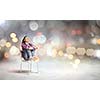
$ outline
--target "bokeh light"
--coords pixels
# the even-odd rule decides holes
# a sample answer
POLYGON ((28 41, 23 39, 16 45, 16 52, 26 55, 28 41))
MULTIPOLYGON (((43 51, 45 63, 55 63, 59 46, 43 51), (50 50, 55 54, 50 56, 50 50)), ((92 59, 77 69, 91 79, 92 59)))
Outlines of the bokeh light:
POLYGON ((43 56, 46 54, 46 50, 43 48, 42 48, 38 50, 38 55, 43 56))
POLYGON ((19 42, 18 41, 18 38, 14 38, 11 40, 15 43, 19 42))
POLYGON ((66 53, 64 53, 64 57, 67 57, 69 55, 66 53))
POLYGON ((58 50, 54 49, 52 51, 52 57, 56 57, 57 55, 57 51, 58 50))
POLYGON ((75 59, 75 62, 74 62, 76 65, 80 64, 80 59, 75 59))
POLYGON ((45 35, 38 35, 33 37, 33 42, 37 44, 44 44, 46 41, 47 40, 45 35))
POLYGON ((78 29, 77 31, 77 35, 78 35, 82 34, 81 30, 78 29))
POLYGON ((42 35, 42 32, 37 32, 36 35, 42 35))
POLYGON ((76 31, 74 30, 72 30, 71 34, 74 35, 76 35, 76 31))
POLYGON ((29 23, 29 27, 32 31, 36 31, 38 28, 39 27, 37 22, 36 21, 32 21, 30 22, 29 23))
POLYGON ((94 56, 100 59, 100 50, 95 50, 95 52, 94 56))
POLYGON ((7 52, 4 53, 4 58, 7 59, 9 58, 9 53, 7 52))
POLYGON ((75 54, 76 52, 76 48, 74 47, 68 47, 66 50, 68 54, 75 54))
POLYGON ((36 62, 39 62, 40 58, 38 56, 34 56, 33 60, 36 62))
POLYGON ((13 38, 17 37, 16 36, 16 33, 10 33, 10 37, 13 38))
POLYGON ((81 55, 81 56, 85 55, 86 51, 85 48, 77 48, 76 53, 78 54, 76 55, 81 55))
POLYGON ((70 47, 71 45, 71 43, 66 43, 66 47, 70 47))
POLYGON ((6 45, 4 45, 8 48, 11 47, 11 43, 10 42, 6 42, 6 45))
POLYGON ((6 40, 5 39, 1 39, 0 42, 0 46, 3 47, 5 46, 6 42, 6 40))
POLYGON ((99 44, 100 46, 100 39, 97 39, 97 44, 99 44))
POLYGON ((10 49, 10 51, 9 51, 11 55, 17 55, 21 52, 20 51, 16 46, 12 46, 10 49))
POLYGON ((55 37, 55 36, 51 38, 51 45, 55 47, 58 47, 61 43, 62 42, 59 37, 55 37))
POLYGON ((88 56, 94 56, 94 51, 95 53, 94 49, 87 49, 86 54, 88 56))
POLYGON ((71 55, 66 56, 69 57, 67 58, 71 60, 75 57, 74 56, 70 54, 71 55))
POLYGON ((97 44, 97 40, 98 39, 94 38, 92 40, 91 38, 91 43, 95 45, 97 44))
POLYGON ((48 48, 47 50, 47 54, 48 56, 52 56, 52 48, 48 48))
POLYGON ((58 50, 58 54, 59 56, 63 56, 64 54, 62 50, 60 50, 59 52, 58 50))

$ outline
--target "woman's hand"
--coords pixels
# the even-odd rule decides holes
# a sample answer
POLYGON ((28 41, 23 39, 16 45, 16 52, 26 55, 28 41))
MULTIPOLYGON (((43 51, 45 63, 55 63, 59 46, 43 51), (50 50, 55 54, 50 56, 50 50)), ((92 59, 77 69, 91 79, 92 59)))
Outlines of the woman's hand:
POLYGON ((39 49, 38 45, 37 47, 36 45, 35 49, 39 49))
POLYGON ((29 50, 32 50, 34 48, 30 47, 29 50))

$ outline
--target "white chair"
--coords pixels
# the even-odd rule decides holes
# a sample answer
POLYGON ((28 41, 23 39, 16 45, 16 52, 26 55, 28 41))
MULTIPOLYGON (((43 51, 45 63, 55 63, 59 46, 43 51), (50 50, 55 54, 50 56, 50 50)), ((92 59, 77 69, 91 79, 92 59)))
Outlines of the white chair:
MULTIPOLYGON (((33 64, 33 62, 35 66, 36 64, 36 70, 38 70, 34 73, 38 73, 39 72, 38 63, 39 57, 38 60, 36 59, 37 60, 33 59, 25 60, 22 56, 22 50, 21 52, 21 60, 20 67, 20 71, 23 71, 23 62, 24 64, 27 63, 28 64, 29 72, 32 72, 32 67, 34 67, 33 64)), ((36 57, 35 55, 34 58, 36 57)))

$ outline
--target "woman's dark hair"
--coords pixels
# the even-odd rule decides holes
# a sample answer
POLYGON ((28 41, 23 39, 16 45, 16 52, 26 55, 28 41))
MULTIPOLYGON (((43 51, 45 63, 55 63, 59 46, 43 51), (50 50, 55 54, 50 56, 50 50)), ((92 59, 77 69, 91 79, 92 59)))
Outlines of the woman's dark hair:
POLYGON ((24 36, 23 40, 22 38, 22 43, 25 43, 25 38, 28 36, 24 36))

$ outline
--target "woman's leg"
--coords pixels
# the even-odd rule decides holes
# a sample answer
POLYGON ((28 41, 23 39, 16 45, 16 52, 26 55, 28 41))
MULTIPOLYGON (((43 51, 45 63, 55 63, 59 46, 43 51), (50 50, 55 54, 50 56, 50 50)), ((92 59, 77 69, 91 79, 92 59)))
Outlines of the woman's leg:
POLYGON ((27 50, 27 54, 29 58, 32 58, 32 54, 31 50, 27 50))
POLYGON ((35 54, 35 51, 33 50, 31 50, 32 56, 32 58, 35 54))
POLYGON ((23 54, 22 57, 26 60, 30 59, 29 58, 28 54, 26 50, 23 50, 23 54))
POLYGON ((27 60, 30 58, 32 58, 34 55, 34 51, 32 50, 25 49, 24 52, 24 59, 27 60))

